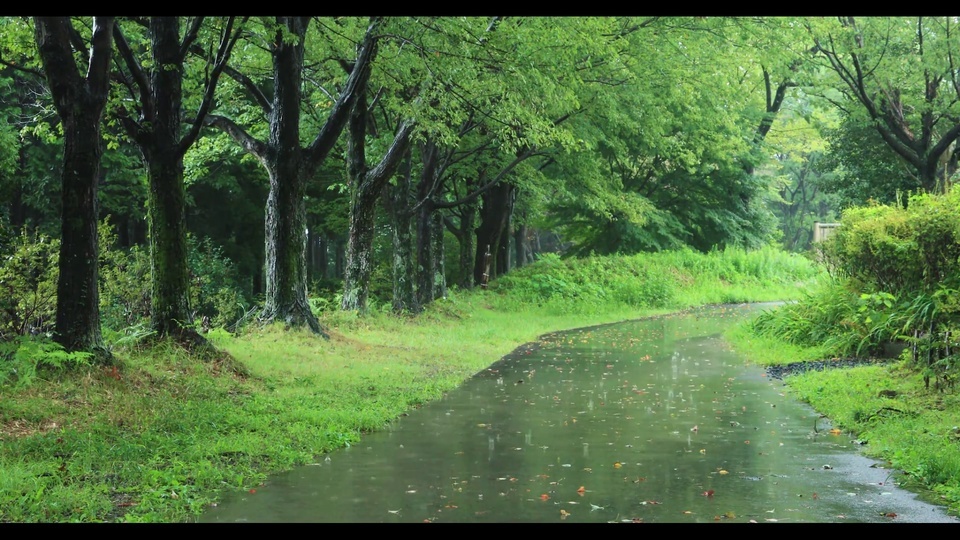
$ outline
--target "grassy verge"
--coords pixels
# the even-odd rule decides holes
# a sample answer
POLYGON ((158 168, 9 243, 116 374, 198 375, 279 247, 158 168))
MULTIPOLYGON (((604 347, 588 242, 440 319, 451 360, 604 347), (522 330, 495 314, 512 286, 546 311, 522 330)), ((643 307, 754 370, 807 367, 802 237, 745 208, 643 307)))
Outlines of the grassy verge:
POLYGON ((641 317, 707 303, 759 301, 790 297, 819 273, 805 260, 769 251, 750 254, 732 251, 705 255, 689 252, 620 258, 600 258, 577 261, 548 260, 513 272, 486 291, 453 292, 416 317, 328 312, 319 315, 331 335, 329 342, 305 333, 275 327, 251 329, 238 336, 215 330, 209 336, 233 358, 202 363, 167 345, 116 349, 123 362, 121 370, 87 368, 39 371, 30 383, 0 385, 0 522, 189 522, 228 490, 254 489, 271 474, 312 462, 321 454, 358 442, 365 433, 382 428, 412 408, 437 399, 507 353, 547 332, 641 317))
MULTIPOLYGON (((784 377, 788 393, 805 402, 830 419, 833 425, 846 431, 862 443, 864 454, 888 463, 890 467, 903 472, 899 480, 904 485, 915 489, 932 502, 945 505, 954 515, 960 513, 960 397, 952 387, 942 392, 931 387, 926 388, 921 375, 915 369, 906 369, 904 361, 895 361, 891 363, 795 373, 784 377)), ((728 340, 751 361, 761 365, 778 365, 829 358, 825 347, 806 347, 787 343, 772 337, 762 337, 752 334, 746 322, 727 333, 728 340)))

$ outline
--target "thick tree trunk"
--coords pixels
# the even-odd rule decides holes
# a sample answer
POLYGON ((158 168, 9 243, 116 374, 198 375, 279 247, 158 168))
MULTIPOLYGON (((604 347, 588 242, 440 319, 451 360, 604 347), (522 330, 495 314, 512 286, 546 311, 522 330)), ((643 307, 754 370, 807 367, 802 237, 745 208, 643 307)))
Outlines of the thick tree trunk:
POLYGON ((266 322, 282 322, 291 327, 308 327, 315 333, 326 335, 310 308, 307 295, 306 258, 305 204, 304 200, 305 188, 295 165, 297 159, 288 153, 296 153, 299 147, 287 148, 279 153, 270 178, 270 190, 267 201, 265 225, 266 255, 266 292, 265 305, 261 317, 266 322))
POLYGON ((435 144, 429 142, 421 146, 420 152, 422 164, 421 172, 417 187, 417 200, 420 205, 416 217, 416 226, 417 294, 419 306, 425 306, 434 300, 436 271, 435 266, 433 231, 433 214, 435 210, 432 196, 437 180, 438 154, 439 150, 435 144))
POLYGON ((102 338, 99 312, 98 269, 99 250, 97 229, 98 217, 97 189, 102 151, 99 108, 84 114, 84 107, 78 107, 75 116, 62 119, 65 135, 62 180, 61 240, 59 258, 59 278, 57 288, 56 341, 70 351, 93 351, 101 363, 108 363, 111 357, 105 348, 102 338))
POLYGON ((290 35, 296 36, 297 40, 289 40, 278 37, 273 49, 274 94, 270 117, 269 152, 264 160, 270 179, 265 218, 266 288, 265 303, 261 318, 265 323, 282 322, 291 327, 307 327, 314 332, 326 336, 317 318, 311 311, 307 297, 305 181, 303 175, 303 155, 300 142, 300 121, 301 83, 305 38, 309 17, 278 17, 278 21, 290 35))
POLYGON ((341 304, 341 310, 366 312, 367 308, 369 281, 372 270, 372 248, 376 215, 375 210, 377 195, 366 180, 368 169, 366 162, 365 145, 367 122, 367 104, 365 91, 359 94, 350 116, 348 132, 348 173, 351 190, 351 207, 349 215, 349 223, 346 264, 344 278, 344 286, 341 304))
POLYGON ((351 209, 351 222, 349 231, 347 251, 347 261, 344 280, 344 288, 341 309, 346 310, 354 310, 365 312, 367 307, 369 283, 373 265, 372 248, 374 236, 376 199, 371 197, 369 191, 365 190, 356 196, 351 209))
POLYGON ((187 262, 186 219, 183 154, 180 143, 183 72, 183 64, 180 49, 179 21, 177 17, 155 17, 150 19, 150 36, 156 68, 150 70, 150 83, 154 116, 139 137, 140 147, 146 163, 148 182, 147 218, 151 249, 152 290, 151 299, 151 327, 159 337, 172 337, 188 347, 203 349, 211 346, 192 326, 193 319, 189 301, 190 274, 187 262))
POLYGON ((168 140, 162 143, 154 142, 154 148, 146 149, 149 186, 148 193, 148 227, 150 239, 151 270, 152 274, 151 313, 151 327, 160 336, 182 337, 196 339, 195 333, 188 330, 193 321, 189 300, 190 275, 187 260, 188 249, 186 239, 185 214, 185 195, 183 185, 183 165, 176 152, 176 144, 168 140))
POLYGON ((98 266, 99 250, 97 229, 98 221, 98 205, 97 192, 102 152, 101 117, 108 95, 108 75, 113 46, 112 34, 114 17, 94 17, 86 80, 81 76, 71 45, 71 23, 69 17, 35 17, 35 39, 54 102, 64 128, 64 139, 61 199, 61 244, 59 252, 55 340, 69 351, 92 352, 99 363, 109 363, 114 359, 103 345, 99 314, 98 266))
POLYGON ((435 258, 433 254, 434 247, 433 236, 433 203, 428 199, 422 202, 416 217, 416 249, 417 271, 417 294, 418 302, 421 306, 425 306, 434 300, 435 284, 435 258))

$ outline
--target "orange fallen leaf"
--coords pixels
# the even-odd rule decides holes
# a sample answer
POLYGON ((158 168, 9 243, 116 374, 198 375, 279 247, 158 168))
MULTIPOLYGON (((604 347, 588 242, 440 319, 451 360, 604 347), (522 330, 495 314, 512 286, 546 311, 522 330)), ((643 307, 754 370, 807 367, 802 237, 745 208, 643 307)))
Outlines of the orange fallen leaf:
POLYGON ((832 428, 834 429, 829 430, 829 433, 835 435, 839 435, 843 432, 841 430, 837 428, 832 428))
POLYGON ((615 462, 613 466, 614 468, 618 469, 622 467, 622 464, 619 462, 615 462))
POLYGON ((256 493, 256 489, 250 489, 249 492, 250 494, 254 494, 256 493))
POLYGON ((580 486, 578 490, 577 491, 578 494, 583 495, 585 492, 586 491, 584 486, 580 486))
POLYGON ((549 495, 545 493, 540 496, 541 501, 542 500, 545 501, 550 499, 549 495))

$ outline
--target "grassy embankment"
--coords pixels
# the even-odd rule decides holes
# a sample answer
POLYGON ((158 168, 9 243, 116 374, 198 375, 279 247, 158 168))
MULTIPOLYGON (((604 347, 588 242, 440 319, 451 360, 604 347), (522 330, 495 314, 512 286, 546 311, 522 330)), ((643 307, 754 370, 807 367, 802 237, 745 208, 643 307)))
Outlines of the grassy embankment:
MULTIPOLYGON (((908 349, 902 357, 872 364, 844 368, 799 372, 784 377, 788 394, 807 403, 862 444, 864 454, 886 463, 889 468, 906 473, 896 475, 897 481, 921 494, 922 498, 947 507, 952 514, 960 515, 960 397, 952 382, 941 390, 925 384, 921 371, 912 363, 908 349)), ((758 333, 748 321, 728 331, 727 338, 748 360, 760 365, 780 365, 789 363, 848 357, 836 351, 850 348, 857 338, 849 319, 859 312, 841 283, 824 280, 804 301, 793 309, 780 308, 781 313, 772 312, 763 331, 758 333), (788 342, 782 338, 791 336, 802 324, 802 331, 820 335, 819 345, 806 346, 788 342)))
POLYGON ((358 442, 365 433, 382 428, 412 408, 437 399, 512 350, 547 332, 646 316, 704 304, 792 299, 821 274, 805 259, 770 250, 750 253, 731 250, 707 255, 688 252, 564 261, 552 257, 504 276, 485 291, 453 292, 416 317, 328 312, 318 314, 332 336, 329 342, 301 332, 276 328, 248 328, 239 337, 214 329, 209 337, 234 360, 202 363, 169 346, 115 348, 124 365, 119 371, 90 368, 40 372, 34 377, 0 387, 0 522, 192 522, 226 491, 256 488, 271 474, 314 461, 319 455, 358 442))

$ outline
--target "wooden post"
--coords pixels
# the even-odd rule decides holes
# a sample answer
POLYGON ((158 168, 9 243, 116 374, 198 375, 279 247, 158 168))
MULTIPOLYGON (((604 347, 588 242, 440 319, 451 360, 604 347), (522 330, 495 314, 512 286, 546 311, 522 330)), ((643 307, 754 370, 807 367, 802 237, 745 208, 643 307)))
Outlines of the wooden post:
POLYGON ((487 288, 490 276, 490 270, 492 255, 490 251, 490 246, 491 245, 487 244, 486 249, 484 256, 484 267, 485 269, 482 275, 481 288, 485 289, 487 288))

